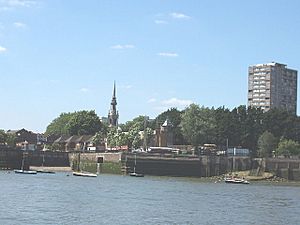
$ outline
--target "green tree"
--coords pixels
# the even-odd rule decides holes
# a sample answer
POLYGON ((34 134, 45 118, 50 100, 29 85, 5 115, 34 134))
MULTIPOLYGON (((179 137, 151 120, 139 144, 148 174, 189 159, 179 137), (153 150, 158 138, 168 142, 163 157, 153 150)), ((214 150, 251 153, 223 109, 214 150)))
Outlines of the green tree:
POLYGON ((103 133, 105 132, 100 131, 96 133, 92 138, 92 142, 97 145, 105 143, 105 139, 107 135, 108 134, 103 133))
POLYGON ((137 126, 132 126, 128 132, 128 136, 129 146, 131 148, 135 148, 133 149, 139 148, 142 144, 140 134, 140 128, 138 124, 135 125, 137 126))
POLYGON ((182 116, 182 120, 181 123, 183 134, 188 141, 197 149, 200 144, 208 143, 212 143, 215 141, 216 121, 215 119, 213 110, 208 108, 202 107, 201 108, 197 105, 195 104, 191 104, 185 111, 182 116))
POLYGON ((138 127, 139 130, 143 130, 144 128, 144 126, 145 116, 141 116, 141 115, 135 118, 131 121, 128 121, 124 124, 120 124, 120 128, 121 128, 123 132, 127 132, 134 127, 138 127))
POLYGON ((16 138, 17 138, 15 134, 9 133, 8 135, 7 133, 7 137, 6 141, 7 145, 11 147, 15 147, 16 145, 16 138))
POLYGON ((4 130, 0 130, 0 144, 5 144, 7 141, 7 135, 5 131, 4 130))
POLYGON ((285 110, 276 109, 272 109, 265 113, 264 112, 263 121, 263 129, 265 130, 269 130, 275 137, 279 138, 283 137, 285 139, 289 139, 296 140, 297 138, 295 135, 295 125, 297 125, 296 120, 296 116, 290 113, 285 110))
POLYGON ((75 113, 62 113, 62 114, 51 122, 47 127, 45 134, 48 135, 69 135, 69 133, 66 125, 67 125, 72 117, 75 113))
POLYGON ((274 136, 273 134, 268 131, 266 131, 259 137, 258 142, 258 155, 261 157, 267 157, 271 155, 272 151, 274 151, 276 148, 277 144, 277 140, 274 136))
POLYGON ((276 154, 279 155, 289 156, 292 155, 299 155, 300 153, 300 144, 298 142, 291 140, 285 139, 281 139, 276 150, 276 154))
POLYGON ((144 134, 142 134, 147 136, 145 137, 144 135, 145 139, 144 138, 145 142, 143 142, 143 144, 145 148, 150 146, 151 140, 153 140, 154 136, 154 134, 153 129, 152 129, 149 127, 147 127, 145 131, 144 129, 144 134))
POLYGON ((117 141, 118 143, 117 136, 117 129, 116 127, 113 127, 109 128, 109 130, 107 136, 107 145, 111 148, 116 147, 118 145, 117 141))
POLYGON ((122 125, 120 125, 121 130, 122 130, 122 135, 119 131, 119 137, 118 138, 119 142, 123 143, 122 145, 127 142, 126 146, 127 145, 130 148, 138 148, 143 145, 143 141, 140 132, 142 132, 146 129, 146 136, 147 144, 148 146, 151 141, 153 137, 153 130, 151 125, 145 116, 139 116, 130 121, 129 121, 122 125), (126 135, 123 134, 124 132, 126 135))
POLYGON ((100 120, 100 119, 95 112, 96 111, 88 111, 82 110, 84 111, 79 111, 74 113, 71 117, 69 121, 66 126, 67 130, 70 135, 93 135, 98 132, 102 130, 103 130, 103 126, 100 120))
POLYGON ((129 142, 129 140, 128 133, 119 131, 117 134, 117 146, 128 146, 129 142))
POLYGON ((236 131, 236 125, 237 125, 233 118, 232 114, 229 109, 223 108, 225 107, 220 107, 214 111, 216 122, 216 135, 215 140, 216 138, 216 144, 220 146, 225 146, 227 143, 227 139, 229 143, 234 145, 237 141, 235 140, 240 139, 236 137, 238 133, 236 131))
POLYGON ((152 122, 150 126, 152 129, 159 128, 159 126, 163 124, 166 119, 169 119, 173 126, 174 142, 174 144, 186 144, 186 142, 183 135, 181 127, 181 123, 182 117, 183 112, 178 110, 177 108, 171 108, 157 116, 155 120, 152 122))
POLYGON ((3 130, 0 130, 0 144, 6 145, 10 147, 15 147, 16 145, 16 135, 13 133, 7 133, 3 130))
POLYGON ((256 151, 259 137, 262 133, 262 120, 263 112, 260 108, 256 108, 248 107, 246 113, 246 118, 243 124, 242 128, 244 132, 242 132, 243 134, 241 138, 241 144, 242 146, 252 150, 252 154, 256 156, 256 151))

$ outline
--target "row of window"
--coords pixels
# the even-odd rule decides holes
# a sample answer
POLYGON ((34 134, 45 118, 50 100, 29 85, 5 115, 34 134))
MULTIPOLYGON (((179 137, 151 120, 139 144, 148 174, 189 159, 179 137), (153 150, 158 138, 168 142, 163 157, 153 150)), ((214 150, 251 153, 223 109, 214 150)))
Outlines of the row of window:
POLYGON ((259 94, 257 93, 252 96, 254 97, 265 97, 267 95, 265 93, 261 93, 259 94))
POLYGON ((267 82, 264 80, 256 80, 252 82, 255 84, 265 84, 267 82))

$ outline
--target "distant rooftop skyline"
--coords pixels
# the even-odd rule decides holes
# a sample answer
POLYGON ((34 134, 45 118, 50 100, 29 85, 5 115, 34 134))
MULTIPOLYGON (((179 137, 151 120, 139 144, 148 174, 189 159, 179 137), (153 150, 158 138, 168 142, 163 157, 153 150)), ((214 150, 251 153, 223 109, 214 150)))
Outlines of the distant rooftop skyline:
POLYGON ((0 92, 1 98, 0 129, 19 129, 24 128, 37 132, 44 132, 48 124, 62 113, 83 110, 95 110, 99 117, 106 117, 110 106, 112 84, 116 79, 119 117, 119 123, 123 123, 140 115, 148 115, 151 119, 171 107, 176 107, 181 110, 193 103, 210 107, 224 106, 230 109, 240 105, 247 105, 247 88, 248 66, 275 61, 284 64, 296 70, 300 69, 299 53, 300 49, 298 25, 300 21, 300 2, 295 0, 286 1, 256 0, 245 2, 236 1, 162 0, 145 1, 133 0, 91 0, 87 1, 77 0, 72 1, 50 0, 0 0, 0 92))

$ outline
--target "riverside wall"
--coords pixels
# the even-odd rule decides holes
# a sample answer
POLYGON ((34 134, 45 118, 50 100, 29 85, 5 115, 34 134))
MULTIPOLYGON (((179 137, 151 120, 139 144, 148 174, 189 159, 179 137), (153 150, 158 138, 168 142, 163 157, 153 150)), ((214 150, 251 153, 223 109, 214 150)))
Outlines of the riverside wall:
POLYGON ((68 167, 70 166, 70 162, 68 153, 60 152, 44 151, 46 152, 40 151, 24 151, 16 149, 10 148, 0 148, 0 169, 20 169, 22 165, 22 160, 24 164, 22 169, 29 169, 30 166, 35 166, 56 167, 68 167))
POLYGON ((300 161, 299 159, 295 159, 283 158, 284 159, 276 158, 257 158, 253 159, 253 170, 256 170, 257 175, 258 175, 263 172, 271 172, 275 174, 276 176, 284 178, 289 180, 293 180, 300 181, 300 161))
POLYGON ((251 159, 248 157, 236 157, 214 156, 186 157, 178 157, 175 155, 158 155, 140 154, 136 155, 132 154, 125 154, 122 156, 122 160, 124 167, 128 170, 125 172, 132 172, 134 167, 136 168, 136 172, 145 174, 154 175, 178 176, 199 177, 203 177, 218 176, 231 171, 246 170, 251 169, 251 159))
POLYGON ((95 172, 103 173, 122 174, 122 166, 121 159, 122 153, 73 153, 69 153, 70 165, 73 170, 79 170, 96 173, 95 172))
MULTIPOLYGON (((14 169, 18 169, 21 167, 22 161, 22 152, 18 151, 14 149, 8 148, 0 148, 0 169, 6 169, 4 170, 14 169)), ((25 163, 24 167, 27 168, 29 167, 28 159, 25 163)))
POLYGON ((268 158, 264 159, 258 158, 243 157, 211 156, 182 156, 174 154, 143 154, 121 153, 79 153, 56 152, 48 151, 45 152, 33 151, 26 152, 14 149, 4 148, 0 148, 0 169, 16 169, 21 168, 23 157, 24 159, 24 169, 28 169, 31 166, 66 167, 70 167, 75 170, 79 168, 83 170, 94 172, 97 171, 97 161, 100 165, 100 172, 107 173, 114 173, 119 174, 132 172, 135 166, 137 172, 149 175, 203 177, 218 176, 230 172, 247 170, 251 170, 254 175, 259 175, 263 172, 272 172, 277 176, 292 180, 300 181, 300 159, 290 159, 268 158))

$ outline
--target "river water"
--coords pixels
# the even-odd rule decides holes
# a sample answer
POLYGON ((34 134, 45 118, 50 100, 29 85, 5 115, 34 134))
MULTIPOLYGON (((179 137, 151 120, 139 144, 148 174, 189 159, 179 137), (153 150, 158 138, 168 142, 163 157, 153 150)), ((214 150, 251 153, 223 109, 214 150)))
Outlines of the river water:
POLYGON ((249 185, 239 185, 211 182, 207 180, 182 178, 146 176, 142 178, 102 174, 96 178, 75 177, 67 173, 24 175, 0 170, 0 224, 8 225, 31 224, 29 225, 42 224, 73 224, 110 224, 114 225, 123 224, 129 225, 144 224, 227 224, 233 225, 238 224, 300 224, 300 186, 288 185, 278 185, 262 183, 253 183, 249 185))

